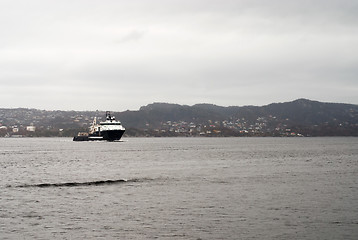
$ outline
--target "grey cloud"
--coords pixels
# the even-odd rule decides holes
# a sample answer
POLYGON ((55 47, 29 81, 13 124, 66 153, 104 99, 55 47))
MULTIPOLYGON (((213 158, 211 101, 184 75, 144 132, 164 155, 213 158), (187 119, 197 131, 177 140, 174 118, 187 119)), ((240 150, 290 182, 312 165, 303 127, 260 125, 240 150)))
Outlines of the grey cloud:
POLYGON ((332 101, 358 103, 358 97, 353 93, 357 88, 357 69, 358 55, 355 50, 358 40, 358 5, 356 1, 321 0, 313 1, 206 0, 200 1, 178 0, 168 1, 158 0, 108 1, 104 4, 97 1, 76 0, 72 1, 18 1, 1 2, 0 11, 0 85, 8 93, 0 96, 3 107, 21 106, 25 102, 33 107, 67 109, 99 109, 107 108, 115 110, 136 109, 145 104, 156 101, 192 104, 199 102, 208 102, 223 105, 259 105, 301 97, 332 101), (16 97, 18 92, 25 93, 28 89, 48 100, 41 102, 39 98, 26 96, 29 101, 16 97), (96 98, 90 97, 97 93, 96 98))
POLYGON ((143 38, 144 34, 144 32, 134 30, 128 33, 116 40, 115 39, 115 43, 123 43, 132 41, 136 41, 142 38, 143 38))

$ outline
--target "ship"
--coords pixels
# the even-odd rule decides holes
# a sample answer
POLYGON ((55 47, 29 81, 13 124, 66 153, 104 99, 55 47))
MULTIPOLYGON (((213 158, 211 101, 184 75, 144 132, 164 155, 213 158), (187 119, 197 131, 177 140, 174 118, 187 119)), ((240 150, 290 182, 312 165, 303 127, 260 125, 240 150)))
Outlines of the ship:
POLYGON ((120 121, 116 120, 114 116, 113 117, 109 111, 107 111, 106 114, 106 120, 102 122, 97 123, 97 118, 95 117, 92 124, 89 129, 89 132, 79 132, 78 135, 73 138, 73 141, 119 141, 124 133, 125 129, 122 125, 120 121))

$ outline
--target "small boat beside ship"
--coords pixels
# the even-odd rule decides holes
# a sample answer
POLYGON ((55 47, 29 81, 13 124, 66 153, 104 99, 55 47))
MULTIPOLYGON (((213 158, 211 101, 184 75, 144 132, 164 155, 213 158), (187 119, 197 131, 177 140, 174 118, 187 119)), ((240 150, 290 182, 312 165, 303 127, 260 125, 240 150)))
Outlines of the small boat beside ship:
POLYGON ((100 140, 109 141, 116 141, 120 140, 126 129, 122 126, 121 122, 116 120, 114 116, 111 115, 109 111, 107 111, 106 114, 106 120, 102 122, 97 123, 97 118, 95 117, 91 126, 88 133, 86 132, 79 132, 78 135, 73 138, 73 141, 102 141, 100 140))

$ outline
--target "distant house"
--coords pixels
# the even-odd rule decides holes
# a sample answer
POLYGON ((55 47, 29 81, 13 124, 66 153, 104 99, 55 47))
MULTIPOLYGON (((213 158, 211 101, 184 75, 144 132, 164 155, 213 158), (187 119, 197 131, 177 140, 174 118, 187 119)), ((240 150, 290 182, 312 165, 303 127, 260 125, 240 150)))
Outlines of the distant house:
POLYGON ((27 125, 26 130, 30 132, 35 132, 36 128, 35 126, 28 126, 27 125))

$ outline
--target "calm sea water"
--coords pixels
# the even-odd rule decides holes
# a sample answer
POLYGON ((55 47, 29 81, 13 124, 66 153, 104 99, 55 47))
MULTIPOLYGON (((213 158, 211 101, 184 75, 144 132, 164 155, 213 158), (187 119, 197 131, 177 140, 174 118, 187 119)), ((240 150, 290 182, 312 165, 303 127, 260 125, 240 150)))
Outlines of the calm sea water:
POLYGON ((21 139, 1 138, 0 146, 0 239, 206 239, 358 239, 358 138, 128 138, 121 142, 75 142, 66 138, 25 138, 21 139))

